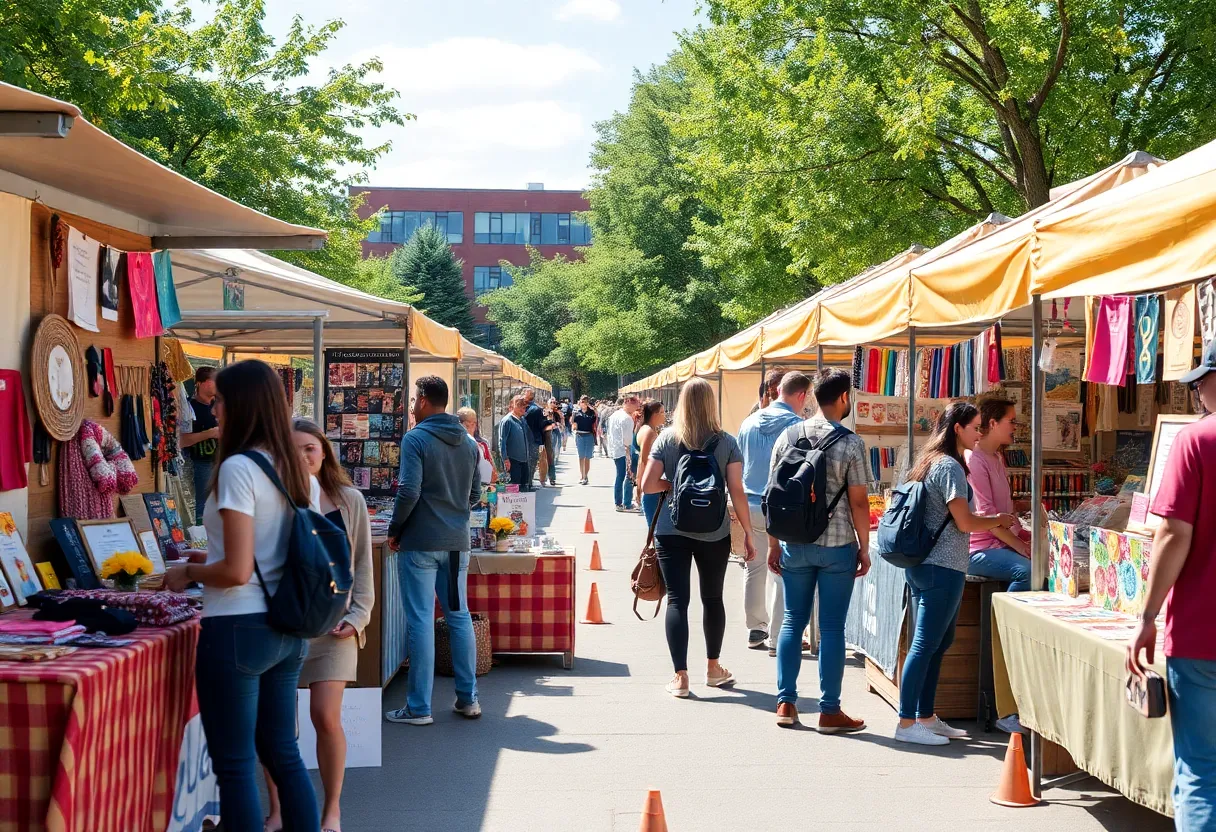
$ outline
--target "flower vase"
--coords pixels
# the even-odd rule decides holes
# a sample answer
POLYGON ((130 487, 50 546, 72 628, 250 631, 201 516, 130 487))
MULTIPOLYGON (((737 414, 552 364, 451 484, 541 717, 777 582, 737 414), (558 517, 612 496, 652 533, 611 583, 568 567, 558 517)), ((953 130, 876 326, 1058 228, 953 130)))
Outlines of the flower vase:
POLYGON ((509 540, 505 537, 496 539, 495 551, 501 553, 507 552, 509 547, 509 540))
POLYGON ((120 572, 114 575, 112 579, 113 589, 117 591, 128 592, 137 592, 139 589, 139 576, 120 572))

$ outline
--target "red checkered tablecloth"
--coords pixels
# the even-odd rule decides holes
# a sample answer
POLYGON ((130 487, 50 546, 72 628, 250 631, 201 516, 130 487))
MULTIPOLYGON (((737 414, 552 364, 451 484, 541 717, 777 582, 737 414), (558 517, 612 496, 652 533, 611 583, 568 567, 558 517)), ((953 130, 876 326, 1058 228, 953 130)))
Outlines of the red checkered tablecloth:
POLYGON ((575 634, 575 557, 571 555, 537 556, 535 569, 532 574, 468 574, 468 602, 470 611, 486 614, 490 621, 491 640, 494 652, 529 652, 573 654, 575 634))
POLYGON ((0 662, 0 832, 21 832, 46 829, 55 832, 159 832, 168 826, 173 804, 173 791, 185 724, 197 710, 194 689, 194 663, 200 623, 194 620, 162 628, 139 628, 129 636, 137 641, 128 647, 108 649, 80 649, 69 655, 41 663, 0 662))

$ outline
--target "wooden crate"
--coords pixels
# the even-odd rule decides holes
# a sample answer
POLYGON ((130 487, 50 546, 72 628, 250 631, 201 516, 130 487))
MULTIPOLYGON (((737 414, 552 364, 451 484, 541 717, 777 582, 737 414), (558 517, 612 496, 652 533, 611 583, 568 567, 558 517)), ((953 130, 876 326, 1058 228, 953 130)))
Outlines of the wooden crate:
MULTIPOLYGON (((953 643, 943 659, 935 702, 937 714, 944 719, 976 719, 980 652, 980 583, 968 582, 965 587, 953 643)), ((901 635, 894 681, 888 679, 881 669, 867 658, 866 663, 866 676, 868 689, 882 697, 894 708, 899 709, 899 681, 914 623, 906 619, 901 635)))

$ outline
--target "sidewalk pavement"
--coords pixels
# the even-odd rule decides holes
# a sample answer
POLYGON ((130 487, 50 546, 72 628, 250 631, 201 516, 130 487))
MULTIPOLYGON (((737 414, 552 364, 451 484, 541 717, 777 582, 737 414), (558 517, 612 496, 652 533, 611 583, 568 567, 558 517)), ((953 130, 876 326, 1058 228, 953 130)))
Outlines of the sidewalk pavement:
MULTIPOLYGON (((810 730, 785 730, 775 726, 775 664, 766 651, 748 650, 742 615, 743 568, 728 569, 726 591, 728 626, 722 659, 739 680, 732 690, 705 687, 699 603, 694 597, 690 644, 691 698, 677 701, 662 690, 672 674, 661 619, 639 621, 633 616, 629 576, 646 534, 642 515, 615 513, 612 502, 613 465, 597 455, 588 486, 579 486, 573 443, 558 463, 560 488, 539 491, 538 524, 578 550, 577 613, 581 619, 592 580, 597 583, 607 625, 577 625, 575 668, 564 672, 559 657, 504 657, 479 683, 484 716, 473 723, 452 714, 453 682, 441 676, 434 685, 434 726, 383 725, 383 768, 348 770, 342 803, 345 832, 384 832, 419 829, 453 832, 632 832, 637 829, 647 788, 660 788, 671 832, 699 830, 858 829, 909 830, 1131 830, 1153 832, 1173 829, 1169 820, 1134 804, 1093 780, 1050 792, 1051 803, 1034 809, 1005 809, 988 802, 999 775, 1008 735, 997 733, 922 751, 892 741, 897 715, 879 696, 867 693, 861 661, 852 659, 846 669, 843 703, 849 714, 866 719, 869 729, 853 736, 824 736, 810 730), (586 572, 592 539, 598 539, 606 572, 586 572), (592 509, 598 536, 582 535, 586 509, 592 509)), ((807 656, 800 679, 803 721, 813 724, 818 680, 814 660, 807 656)), ((404 701, 404 673, 385 692, 385 710, 404 701)))

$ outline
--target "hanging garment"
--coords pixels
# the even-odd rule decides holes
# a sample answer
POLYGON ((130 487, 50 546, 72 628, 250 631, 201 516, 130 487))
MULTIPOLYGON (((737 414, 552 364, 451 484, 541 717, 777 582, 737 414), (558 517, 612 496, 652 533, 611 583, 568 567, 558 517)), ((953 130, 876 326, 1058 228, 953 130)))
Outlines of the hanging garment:
POLYGON ((104 372, 101 354, 95 346, 89 346, 85 352, 87 376, 87 384, 88 396, 92 398, 101 396, 104 391, 104 372))
POLYGON ((1216 279, 1209 279, 1199 283, 1196 288, 1198 317, 1202 344, 1205 348, 1216 339, 1216 279))
POLYGON ((868 352, 868 361, 866 391, 873 393, 878 392, 878 383, 880 367, 879 364, 879 350, 876 348, 871 348, 868 352))
POLYGON ((918 351, 917 358, 917 382, 916 399, 926 399, 930 398, 930 382, 932 370, 932 352, 923 349, 918 351))
POLYGON ((1122 386, 1126 379, 1125 373, 1130 317, 1131 298, 1119 296, 1103 296, 1093 326, 1093 342, 1091 348, 1091 359, 1085 381, 1118 386, 1122 386))
POLYGON ((121 252, 111 247, 102 247, 100 253, 100 275, 99 296, 102 318, 111 321, 118 321, 119 285, 118 264, 121 252))
POLYGON ((0 491, 26 488, 28 483, 26 465, 33 460, 32 447, 32 431, 28 420, 23 390, 22 376, 19 370, 0 369, 0 491))
POLYGON ((1100 431, 1113 431, 1118 429, 1118 391, 1116 387, 1108 385, 1099 385, 1099 412, 1096 429, 1100 431))
POLYGON ((1101 400, 1100 391, 1103 385, 1091 384, 1084 384, 1086 394, 1084 412, 1086 421, 1087 435, 1094 435, 1097 429, 1101 400))
POLYGON ((97 316, 100 243, 74 228, 69 228, 67 252, 68 290, 68 319, 77 326, 92 332, 98 332, 97 316))
POLYGON ((1137 427, 1146 430, 1152 429, 1155 423, 1156 408, 1155 404, 1155 384, 1135 384, 1136 398, 1137 427))
POLYGON ((863 383, 863 348, 857 345, 854 349, 852 367, 852 385, 854 389, 861 391, 863 383))
POLYGON ((103 411, 106 417, 113 416, 115 401, 114 397, 117 393, 117 388, 112 349, 104 347, 102 354, 105 385, 103 393, 103 411))
MULTIPOLYGON (((998 369, 997 378, 993 381, 998 383, 1007 377, 1007 368, 1005 362, 1005 357, 1002 338, 1002 326, 1000 321, 996 321, 993 327, 994 338, 997 346, 998 369)), ((1029 363, 1029 352, 1027 352, 1027 360, 1029 363)))
POLYGON ((120 443, 130 459, 136 461, 144 458, 146 452, 140 436, 140 429, 138 425, 135 404, 135 396, 128 394, 121 396, 120 409, 120 443))
POLYGON ((186 357, 180 340, 175 338, 162 338, 161 358, 167 365, 174 381, 180 384, 194 377, 194 371, 186 357))
POLYGON ((137 338, 155 337, 163 334, 157 299, 156 282, 151 255, 146 252, 127 252, 126 259, 127 282, 131 297, 135 326, 135 334, 137 338))
POLYGON ((166 249, 153 253, 152 259, 158 309, 161 326, 166 329, 171 328, 182 320, 175 289, 170 252, 166 249))
POLYGON ((1191 371, 1194 348, 1195 316, 1195 289, 1194 284, 1168 291, 1165 296, 1165 313, 1163 323, 1165 332, 1164 345, 1164 366, 1163 379, 1169 381, 1176 381, 1191 371))
POLYGON ((1159 296, 1155 294, 1136 296, 1135 301, 1135 342, 1134 353, 1136 380, 1138 384, 1151 384, 1155 382, 1157 360, 1159 323, 1159 296))

